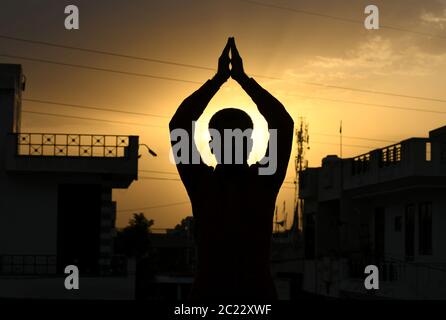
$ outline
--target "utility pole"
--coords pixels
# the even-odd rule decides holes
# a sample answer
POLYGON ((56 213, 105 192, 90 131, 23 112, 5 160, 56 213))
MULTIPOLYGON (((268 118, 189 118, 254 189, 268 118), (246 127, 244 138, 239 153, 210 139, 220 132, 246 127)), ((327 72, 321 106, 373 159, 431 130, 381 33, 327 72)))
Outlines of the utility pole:
POLYGON ((340 177, 339 183, 340 181, 339 200, 339 206, 338 229, 338 246, 337 250, 339 255, 341 253, 340 251, 342 238, 341 233, 346 231, 345 230, 342 222, 344 219, 344 211, 345 207, 344 198, 344 163, 342 151, 342 135, 343 131, 342 124, 342 119, 340 122, 340 169, 339 167, 340 174, 339 179, 340 177))
POLYGON ((287 214, 286 207, 286 203, 284 200, 283 205, 283 215, 282 213, 283 222, 282 226, 284 231, 286 232, 287 230, 287 214))
POLYGON ((275 209, 274 217, 274 221, 273 234, 277 235, 278 229, 278 206, 276 206, 275 209))
POLYGON ((297 230, 301 232, 303 228, 303 200, 299 199, 299 180, 300 174, 308 165, 308 161, 305 160, 305 151, 309 149, 309 141, 308 124, 303 117, 299 117, 299 123, 297 131, 296 129, 296 134, 297 152, 295 160, 295 168, 296 172, 295 183, 295 210, 294 219, 298 219, 292 223, 297 225, 297 230))
POLYGON ((340 136, 340 158, 342 159, 343 154, 341 153, 343 153, 342 146, 343 141, 342 140, 342 119, 340 122, 340 132, 339 130, 340 136))

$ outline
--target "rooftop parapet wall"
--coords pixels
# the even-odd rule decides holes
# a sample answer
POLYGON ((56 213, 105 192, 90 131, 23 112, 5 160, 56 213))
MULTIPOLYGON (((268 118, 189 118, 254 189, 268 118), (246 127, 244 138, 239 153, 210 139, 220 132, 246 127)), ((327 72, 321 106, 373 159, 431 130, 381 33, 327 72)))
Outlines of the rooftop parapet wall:
POLYGON ((412 177, 446 177, 446 134, 441 128, 430 132, 431 138, 411 138, 396 144, 373 150, 365 154, 351 158, 341 159, 335 156, 328 156, 323 159, 321 168, 310 168, 311 172, 302 171, 301 180, 306 182, 301 187, 300 198, 315 197, 322 201, 339 198, 342 185, 343 190, 353 190, 357 188, 389 182, 412 177), (315 192, 315 186, 317 186, 317 196, 315 192), (342 179, 340 173, 342 170, 342 179))
POLYGON ((60 134, 21 134, 10 134, 7 141, 6 164, 6 170, 10 173, 37 173, 60 174, 99 174, 110 180, 113 187, 128 187, 133 180, 137 179, 139 140, 137 136, 119 136, 60 134))
POLYGON ((408 177, 430 176, 435 177, 446 176, 446 158, 443 156, 446 151, 444 144, 425 138, 411 138, 398 144, 379 149, 374 150, 367 154, 352 158, 343 160, 344 189, 350 189, 366 185, 375 184, 408 177))

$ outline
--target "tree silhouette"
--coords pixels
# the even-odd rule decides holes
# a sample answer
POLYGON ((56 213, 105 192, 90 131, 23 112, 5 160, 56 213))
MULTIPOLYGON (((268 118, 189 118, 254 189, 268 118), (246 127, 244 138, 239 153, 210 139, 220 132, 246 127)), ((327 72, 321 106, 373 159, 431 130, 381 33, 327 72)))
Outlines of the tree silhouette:
POLYGON ((175 226, 175 228, 170 232, 177 235, 183 235, 189 238, 193 233, 194 229, 193 218, 192 216, 189 216, 181 220, 181 222, 175 226))
POLYGON ((152 227, 155 222, 151 219, 147 219, 143 213, 134 213, 132 218, 129 220, 129 224, 122 230, 118 231, 116 239, 117 251, 124 254, 129 257, 140 258, 148 253, 150 248, 150 227, 152 227))

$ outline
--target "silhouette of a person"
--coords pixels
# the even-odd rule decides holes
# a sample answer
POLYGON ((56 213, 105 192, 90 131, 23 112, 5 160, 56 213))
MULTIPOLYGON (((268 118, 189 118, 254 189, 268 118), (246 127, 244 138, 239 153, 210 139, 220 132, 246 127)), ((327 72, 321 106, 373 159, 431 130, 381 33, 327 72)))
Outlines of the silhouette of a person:
MULTIPOLYGON (((241 164, 225 160, 224 150, 212 150, 218 160, 215 168, 207 166, 201 159, 199 164, 187 164, 177 163, 177 168, 191 201, 195 226, 194 234, 197 247, 197 268, 194 282, 190 295, 191 300, 210 301, 219 301, 233 299, 275 300, 277 296, 270 270, 270 252, 273 220, 276 197, 285 176, 292 145, 293 131, 293 121, 281 103, 259 85, 256 81, 245 74, 242 61, 233 38, 229 38, 220 58, 216 75, 190 96, 183 101, 170 122, 170 130, 181 128, 189 133, 191 150, 197 152, 193 137, 193 121, 197 121, 211 99, 230 76, 237 81, 252 99, 267 122, 269 129, 277 129, 277 169, 273 175, 259 175, 259 162, 250 166, 246 163, 252 146, 251 136, 243 141, 244 158, 241 164)), ((221 134, 222 139, 221 146, 225 145, 223 129, 244 129, 254 128, 251 118, 242 110, 229 108, 215 113, 209 122, 209 128, 218 130, 221 134)))

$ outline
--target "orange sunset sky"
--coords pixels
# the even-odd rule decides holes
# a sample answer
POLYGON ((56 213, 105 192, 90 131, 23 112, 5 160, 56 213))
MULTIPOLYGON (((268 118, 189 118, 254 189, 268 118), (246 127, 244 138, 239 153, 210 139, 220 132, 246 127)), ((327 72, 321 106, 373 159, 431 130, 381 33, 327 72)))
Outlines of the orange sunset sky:
MULTIPOLYGON (((123 124, 23 113, 22 131, 30 132, 138 135, 141 143, 146 143, 158 153, 158 158, 151 157, 141 150, 139 181, 134 182, 128 190, 114 190, 114 198, 118 203, 117 226, 124 226, 133 212, 144 212, 147 217, 155 220, 155 228, 170 228, 192 212, 186 192, 169 158, 170 145, 168 123, 179 104, 205 81, 213 76, 219 56, 228 36, 234 36, 245 65, 245 70, 282 102, 297 124, 301 116, 309 123, 310 149, 306 155, 310 166, 319 166, 322 158, 328 154, 339 154, 339 124, 342 119, 344 136, 343 157, 349 157, 414 136, 426 136, 431 129, 446 125, 444 80, 446 72, 446 0, 377 0, 250 1, 182 0, 148 1, 136 0, 122 1, 2 0, 0 6, 0 63, 22 63, 27 79, 27 88, 24 94, 23 110, 132 123, 123 124), (65 49, 9 39, 4 36, 61 44, 159 60, 163 63, 65 49), (64 7, 69 4, 77 4, 80 11, 80 30, 68 31, 64 28, 64 7), (366 30, 363 25, 365 5, 376 4, 380 11, 380 30, 366 30), (152 116, 89 110, 31 101, 35 99, 156 115, 152 116), (170 78, 164 79, 51 64, 29 58, 170 78)), ((211 102, 200 123, 202 134, 212 113, 223 107, 241 107, 253 116, 259 137, 267 128, 250 98, 230 79, 211 102)), ((281 209, 284 201, 290 219, 294 200, 294 147, 286 179, 278 198, 278 204, 281 209)), ((254 156, 260 157, 266 146, 265 139, 258 139, 254 156)), ((203 153, 208 152, 203 138, 199 144, 203 153)))

